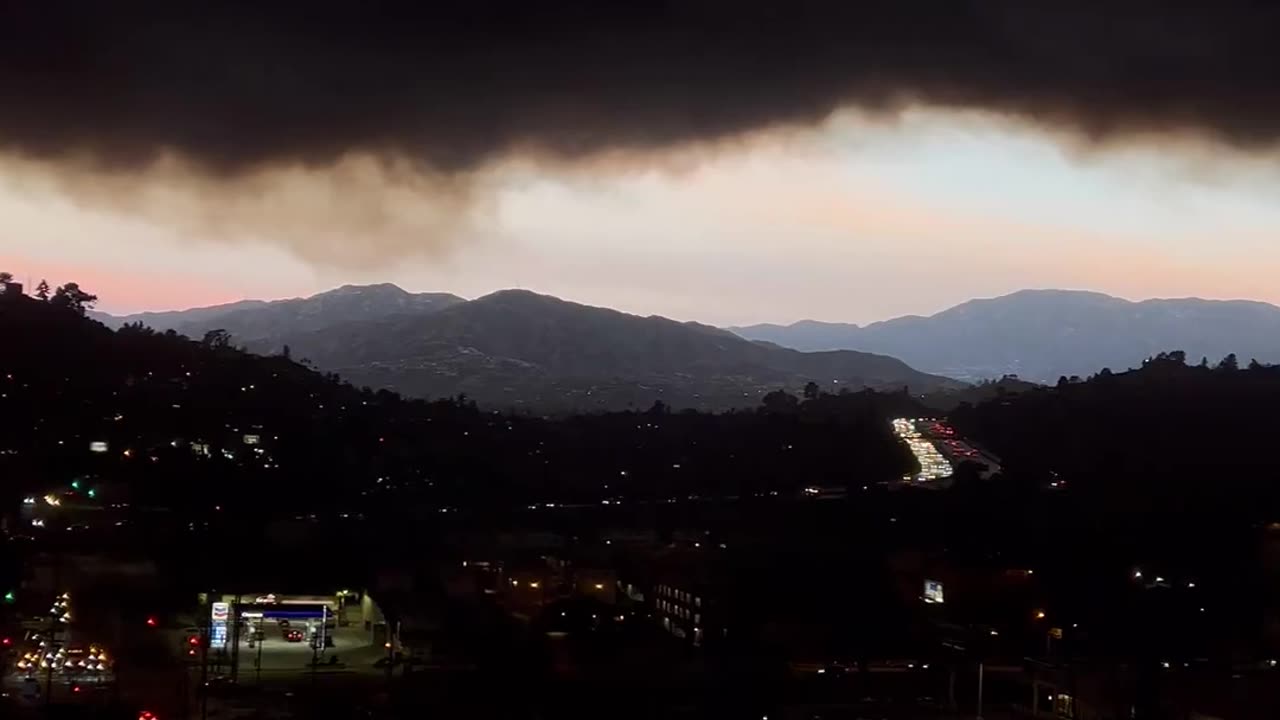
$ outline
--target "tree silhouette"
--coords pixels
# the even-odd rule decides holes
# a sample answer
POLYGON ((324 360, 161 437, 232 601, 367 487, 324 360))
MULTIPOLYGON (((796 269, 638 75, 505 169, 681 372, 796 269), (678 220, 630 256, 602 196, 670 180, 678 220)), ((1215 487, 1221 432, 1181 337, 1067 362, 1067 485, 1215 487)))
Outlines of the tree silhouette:
POLYGON ((97 302, 99 297, 82 290, 77 283, 71 282, 57 288, 50 301, 55 306, 67 308, 82 315, 97 302))
POLYGON ((819 387, 815 382, 811 381, 804 386, 803 393, 804 400, 816 400, 818 397, 820 392, 819 387))
POLYGON ((214 329, 205 333, 201 342, 205 347, 216 350, 223 349, 231 348, 231 335, 224 329, 214 329))
POLYGON ((793 395, 781 390, 777 390, 766 394, 762 399, 764 411, 770 413, 788 413, 795 412, 800 401, 793 395))
POLYGON ((0 271, 0 285, 7 285, 13 282, 14 277, 12 273, 4 271, 0 271))
POLYGON ((1239 369, 1238 361, 1237 357, 1233 352, 1224 357, 1217 367, 1220 370, 1231 371, 1235 371, 1239 369))
POLYGON ((50 286, 46 279, 41 279, 34 292, 34 297, 42 301, 46 301, 50 300, 51 290, 50 286))

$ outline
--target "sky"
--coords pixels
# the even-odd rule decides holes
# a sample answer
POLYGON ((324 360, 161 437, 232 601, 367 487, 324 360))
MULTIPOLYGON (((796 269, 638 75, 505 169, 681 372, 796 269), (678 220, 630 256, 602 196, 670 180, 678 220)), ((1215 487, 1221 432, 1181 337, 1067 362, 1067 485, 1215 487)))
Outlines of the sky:
MULTIPOLYGON (((448 291, 470 298, 508 287, 525 288, 592 305, 723 325, 815 319, 862 323, 908 314, 929 314, 974 297, 990 297, 1025 288, 1091 289, 1131 299, 1162 297, 1244 298, 1279 303, 1280 204, 1273 202, 1280 182, 1268 164, 1229 149, 1171 150, 1162 144, 1082 151, 1046 133, 989 115, 918 109, 889 124, 844 113, 813 129, 720 146, 680 163, 583 171, 512 162, 485 171, 492 196, 423 252, 415 252, 412 236, 386 258, 315 257, 259 228, 206 228, 113 204, 96 204, 0 166, 0 266, 23 280, 76 281, 101 297, 100 308, 115 313, 184 308, 242 299, 304 296, 346 283, 393 282, 411 291, 448 291)), ((398 202, 416 205, 412 187, 398 202)))
POLYGON ((1090 289, 1130 298, 1192 296, 1280 301, 1275 276, 1280 103, 1273 77, 1280 6, 1232 0, 1187 4, 892 0, 684 0, 680 2, 382 2, 216 3, 198 12, 153 0, 123 5, 19 4, 0 12, 0 266, 26 280, 76 281, 101 297, 101 308, 117 312, 180 308, 241 299, 302 296, 347 283, 394 282, 410 290, 451 291, 470 298, 514 286, 634 312, 723 324, 816 319, 863 323, 1027 288, 1090 289))

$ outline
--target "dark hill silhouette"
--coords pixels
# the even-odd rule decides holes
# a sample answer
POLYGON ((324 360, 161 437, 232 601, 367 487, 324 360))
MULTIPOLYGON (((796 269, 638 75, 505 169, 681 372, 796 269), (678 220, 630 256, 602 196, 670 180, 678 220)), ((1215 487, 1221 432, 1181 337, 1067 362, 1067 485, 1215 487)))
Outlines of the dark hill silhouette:
POLYGON ((410 293, 390 283, 364 286, 347 285, 309 297, 274 301, 249 300, 217 306, 177 311, 117 316, 95 313, 93 317, 112 327, 139 322, 158 331, 171 330, 199 340, 209 330, 224 329, 239 342, 254 345, 270 345, 275 338, 285 333, 314 331, 345 323, 380 318, 402 313, 428 313, 465 301, 449 293, 410 293))
POLYGON ((390 285, 371 288, 347 288, 293 303, 316 308, 310 316, 279 322, 259 322, 253 317, 296 306, 277 303, 240 310, 178 327, 195 338, 214 328, 227 328, 235 342, 260 353, 275 353, 289 345, 292 355, 363 385, 389 388, 410 396, 439 397, 464 393, 484 405, 550 411, 646 408, 658 399, 672 406, 711 409, 756 406, 765 393, 782 388, 798 392, 809 380, 820 381, 827 390, 909 387, 914 394, 961 387, 961 383, 920 373, 892 357, 848 351, 805 353, 751 343, 721 329, 654 316, 641 317, 519 290, 502 291, 468 302, 434 301, 424 307, 408 304, 342 314, 326 312, 324 300, 335 293, 343 301, 368 295, 418 298, 390 285))
POLYGON ((573 303, 526 291, 502 291, 428 315, 405 315, 368 323, 352 323, 322 331, 284 335, 277 339, 322 368, 331 369, 362 384, 395 389, 406 394, 429 397, 464 392, 483 404, 551 409, 610 409, 647 406, 659 399, 675 407, 725 408, 754 406, 766 392, 784 387, 797 391, 809 380, 820 380, 830 388, 910 388, 920 393, 956 384, 920 373, 893 358, 854 352, 808 353, 757 346, 720 329, 694 323, 682 323, 655 316, 643 317, 573 303))
POLYGON ((910 457, 889 431, 888 413, 913 405, 908 396, 861 393, 827 397, 806 414, 672 412, 660 403, 640 413, 603 414, 560 420, 498 415, 462 398, 431 402, 403 399, 391 392, 357 388, 282 356, 257 356, 221 343, 192 341, 174 332, 158 333, 136 323, 114 331, 70 309, 22 297, 0 299, 0 338, 21 338, 0 354, 0 471, 9 481, 0 492, 9 501, 80 475, 125 486, 136 502, 187 507, 201 520, 217 505, 244 513, 290 516, 304 508, 340 508, 348 514, 387 505, 522 507, 530 501, 578 501, 599 504, 601 497, 664 498, 673 494, 738 493, 741 487, 796 493, 805 482, 862 483, 893 479, 910 468, 910 457), (108 442, 106 453, 91 453, 90 442, 108 442), (602 489, 601 476, 615 478, 602 489))
POLYGON ((1160 299, 1132 302, 1093 292, 1054 290, 1025 290, 998 298, 972 300, 928 317, 908 316, 864 326, 804 321, 787 326, 759 325, 733 329, 744 337, 807 351, 848 349, 889 354, 923 371, 972 381, 1012 374, 1028 381, 1053 383, 1060 376, 1086 376, 1103 367, 1121 370, 1139 366, 1144 359, 1171 348, 1183 349, 1190 358, 1219 358, 1229 353, 1266 362, 1280 362, 1280 308, 1261 302, 1188 299, 1160 299))

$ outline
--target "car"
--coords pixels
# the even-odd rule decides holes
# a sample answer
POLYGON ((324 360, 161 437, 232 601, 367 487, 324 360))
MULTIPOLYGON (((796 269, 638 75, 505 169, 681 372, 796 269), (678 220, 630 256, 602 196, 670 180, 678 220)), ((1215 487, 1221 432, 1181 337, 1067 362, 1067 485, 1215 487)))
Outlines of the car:
POLYGON ((302 642, 304 639, 304 633, 298 629, 290 629, 285 632, 284 638, 288 642, 302 642))

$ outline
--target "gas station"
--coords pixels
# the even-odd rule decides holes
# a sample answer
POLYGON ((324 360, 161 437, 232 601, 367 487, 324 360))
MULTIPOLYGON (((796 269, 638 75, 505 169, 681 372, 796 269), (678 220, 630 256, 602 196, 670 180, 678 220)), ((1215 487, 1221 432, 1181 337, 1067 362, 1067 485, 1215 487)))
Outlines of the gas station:
POLYGON ((208 655, 192 658, 207 664, 214 675, 229 675, 243 681, 266 672, 296 671, 322 667, 344 667, 374 663, 385 651, 374 643, 374 628, 382 621, 380 612, 367 596, 347 590, 329 596, 260 594, 224 595, 208 598, 208 655))

